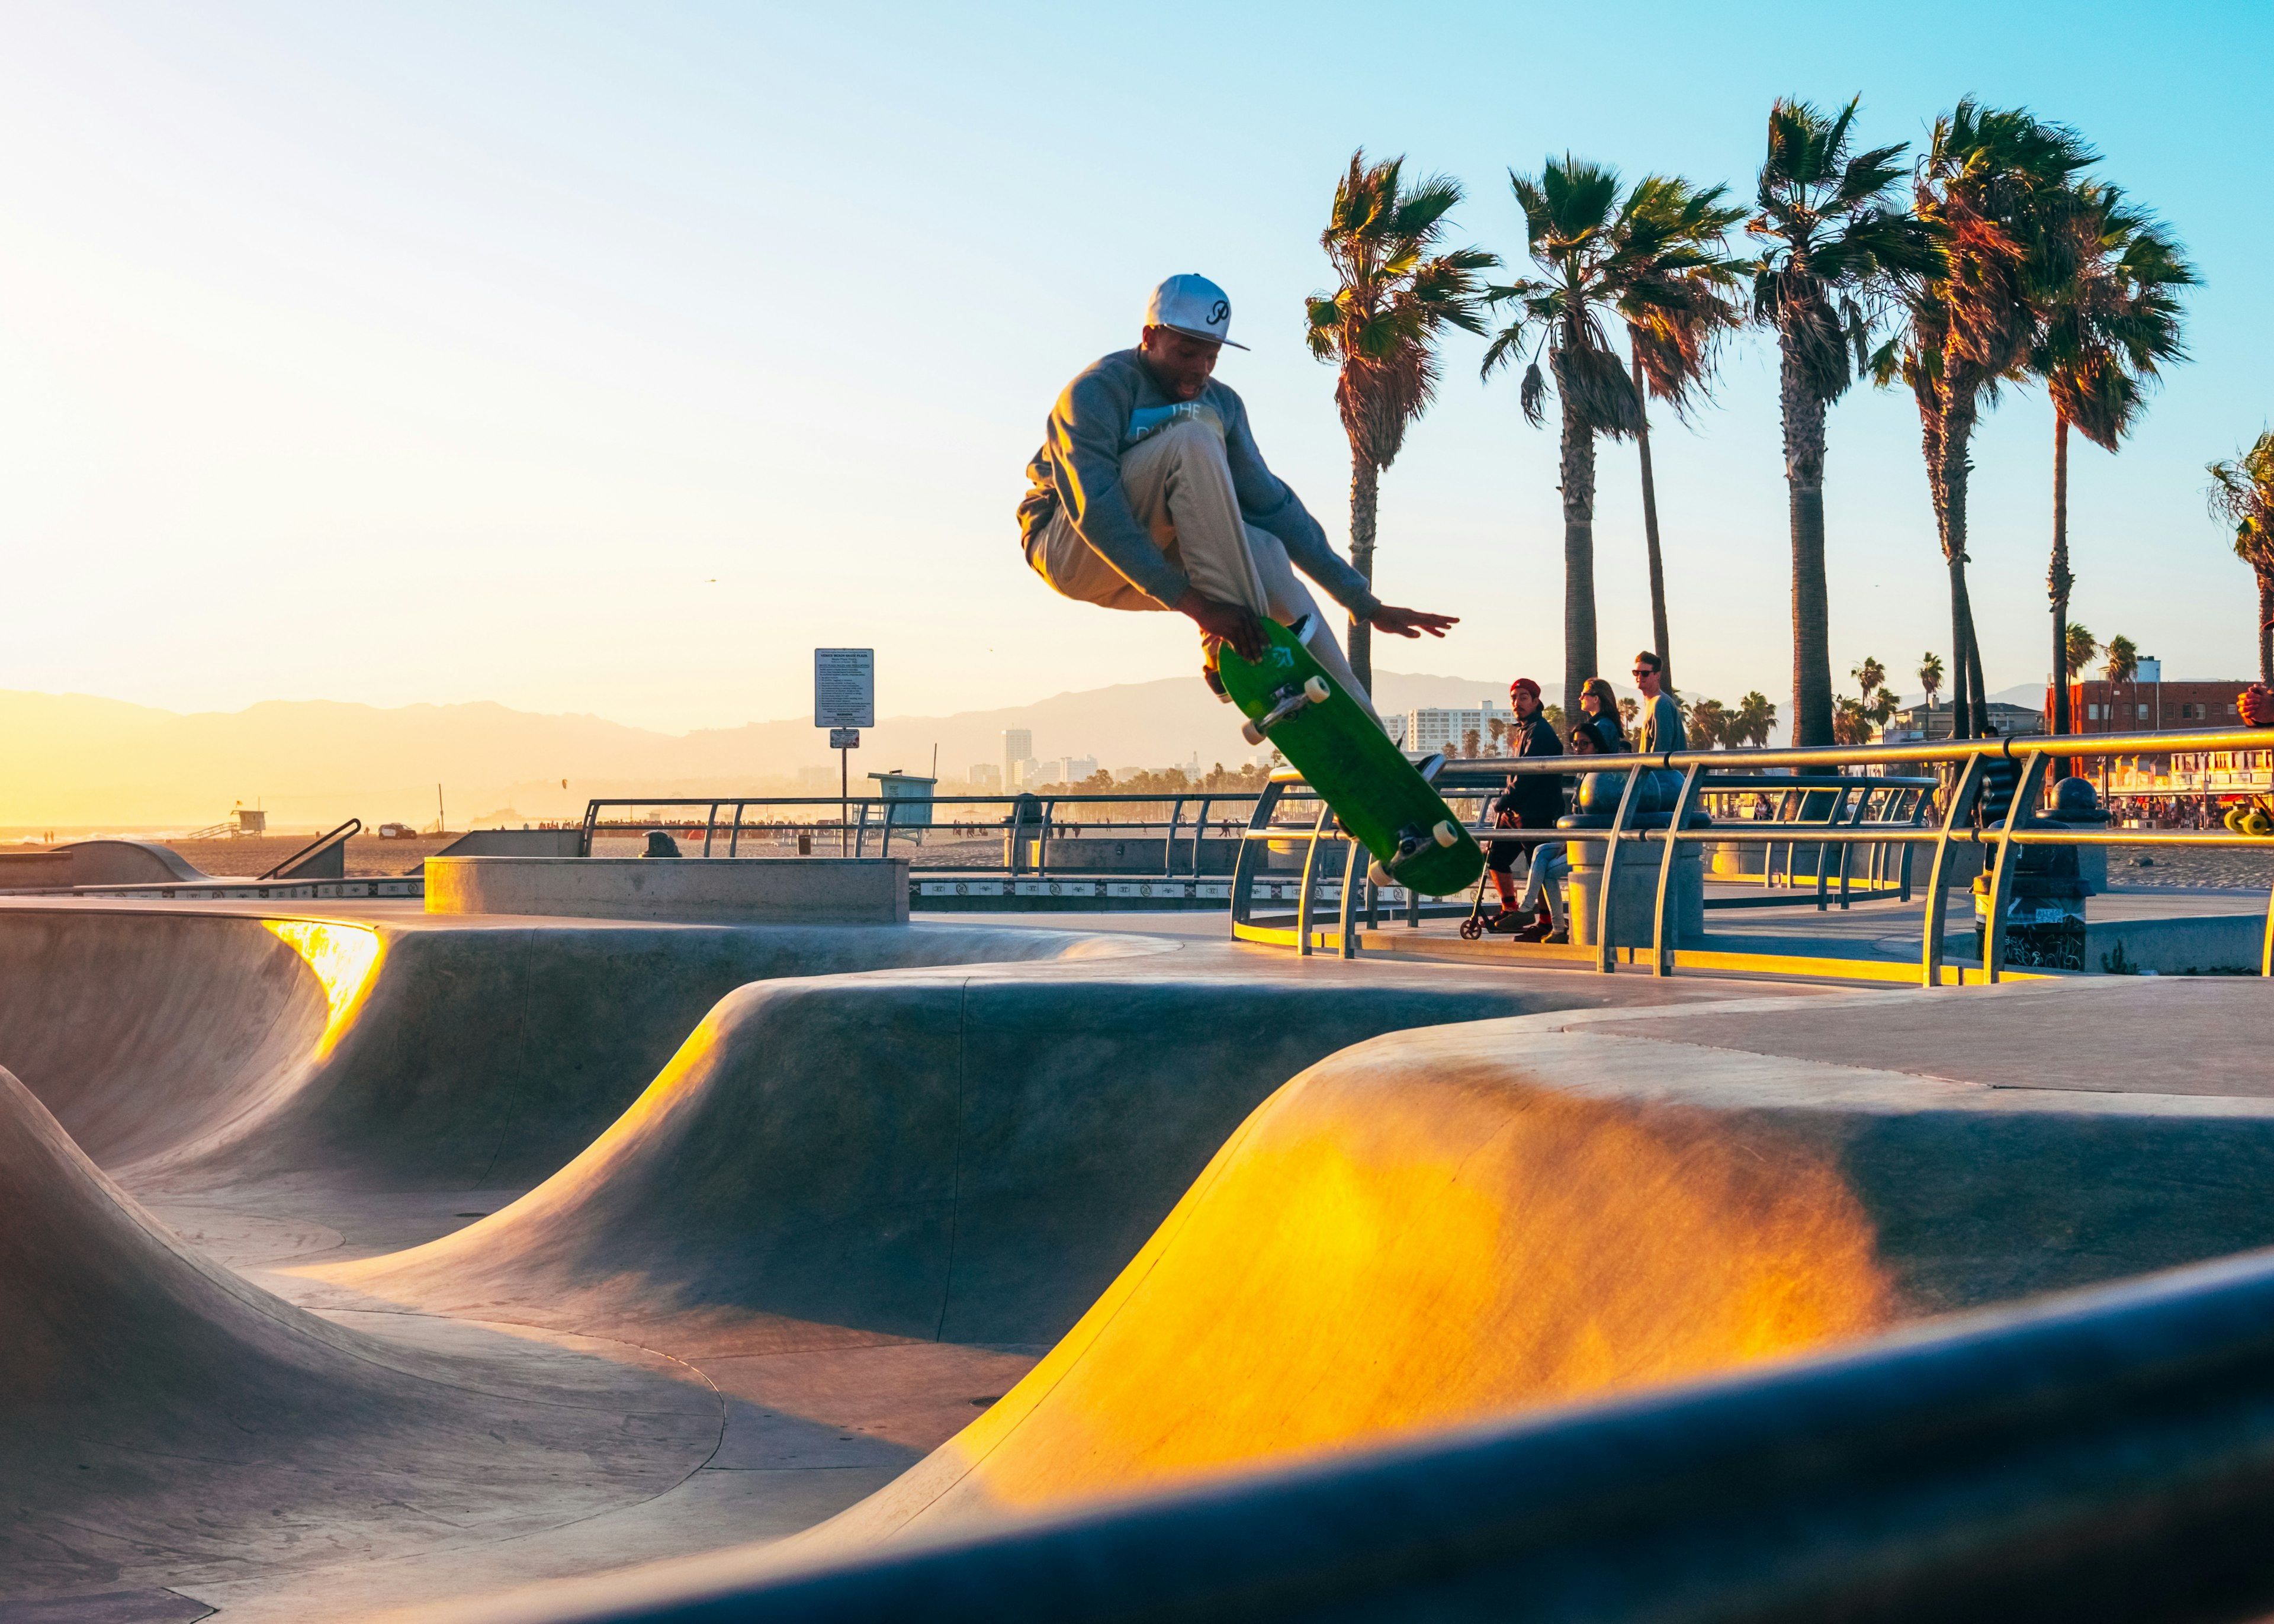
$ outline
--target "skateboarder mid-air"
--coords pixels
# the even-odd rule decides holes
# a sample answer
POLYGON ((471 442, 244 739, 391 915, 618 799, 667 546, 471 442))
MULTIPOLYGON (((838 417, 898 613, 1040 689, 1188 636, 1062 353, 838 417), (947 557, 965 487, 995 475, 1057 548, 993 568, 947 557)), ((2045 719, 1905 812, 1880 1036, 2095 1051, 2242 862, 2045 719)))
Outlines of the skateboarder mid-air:
MULTIPOLYGON (((1194 274, 1163 281, 1148 301, 1139 346, 1106 356, 1084 370, 1064 390, 1049 417, 1044 442, 1028 468, 1031 488, 1018 510, 1028 564, 1062 596, 1120 611, 1178 611, 1199 625, 1212 686, 1216 650, 1224 643, 1252 661, 1265 650, 1259 615, 1291 627, 1310 614, 1313 628, 1323 626, 1297 568, 1317 583, 1355 619, 1401 637, 1442 636, 1456 618, 1382 605, 1357 570, 1332 550, 1319 523, 1261 459, 1239 396, 1211 375, 1229 330, 1229 300, 1219 286, 1194 274)), ((1312 637, 1307 650, 1328 675, 1372 715, 1372 703, 1329 631, 1312 637)))

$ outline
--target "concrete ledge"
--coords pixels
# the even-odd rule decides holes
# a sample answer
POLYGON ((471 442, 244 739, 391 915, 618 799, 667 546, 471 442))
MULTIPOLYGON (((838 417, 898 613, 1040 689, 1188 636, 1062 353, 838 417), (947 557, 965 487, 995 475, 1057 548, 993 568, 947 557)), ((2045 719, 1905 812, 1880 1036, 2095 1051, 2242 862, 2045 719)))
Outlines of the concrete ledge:
POLYGON ((2085 966, 2088 974, 2153 972, 2163 974, 2258 969, 2267 919, 2263 913, 2087 921, 2085 966))
POLYGON ((903 859, 777 858, 730 859, 475 857, 429 857, 425 865, 426 913, 458 914, 495 914, 724 922, 836 923, 904 923, 908 918, 908 862, 903 859))

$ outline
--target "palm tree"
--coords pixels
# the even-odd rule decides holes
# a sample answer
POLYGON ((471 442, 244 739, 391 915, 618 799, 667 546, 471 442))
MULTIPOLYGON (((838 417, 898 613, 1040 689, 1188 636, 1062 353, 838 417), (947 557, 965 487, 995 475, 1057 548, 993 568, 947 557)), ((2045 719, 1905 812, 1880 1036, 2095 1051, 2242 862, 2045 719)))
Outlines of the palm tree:
POLYGON ((2085 666, 2089 665, 2098 651, 2098 644, 2090 631, 2081 623, 2071 622, 2067 628, 2062 650, 2062 663, 2069 681, 2073 683, 2085 666))
POLYGON ((1954 733, 1971 737, 1987 700, 1966 580, 1969 445, 1984 402, 1994 402, 2001 384, 2020 378, 2035 352, 2041 334, 2039 289, 2057 282, 2068 242, 2058 227, 2067 217, 2075 177, 2097 157, 2073 130, 2038 120, 2023 109, 1985 109, 1969 97, 1938 121, 1915 174, 1915 211, 1933 233, 1943 259, 1936 270, 1905 293, 1906 330, 1874 354, 1871 370, 1883 387, 1899 379, 1910 387, 1921 418, 1923 452, 1950 588, 1954 642, 1954 733))
MULTIPOLYGON (((2112 700, 2117 687, 2132 682, 2137 673, 2138 654, 2136 645, 2127 636, 2119 635, 2111 638, 2102 650, 2105 677, 2111 686, 2112 700)), ((2112 731, 2132 731, 2131 727, 2115 729, 2112 721, 2112 731)))
POLYGON ((1777 720, 1777 707, 1756 689, 1748 692, 1739 704, 1731 730, 1731 737, 1757 747, 1765 747, 1777 720))
POLYGON ((1851 132, 1858 99, 1829 117, 1810 103, 1786 99, 1776 102, 1769 115, 1766 157, 1758 176, 1758 213, 1745 228, 1766 244, 1754 273, 1754 319, 1778 331, 1791 547, 1795 744, 1831 743, 1833 728, 1823 485, 1826 412, 1866 364, 1868 335, 1892 292, 1932 270, 1936 258, 1928 231, 1891 199, 1905 143, 1851 153, 1851 132))
POLYGON ((1928 711, 1931 715, 1935 696, 1942 685, 1946 674, 1944 663, 1939 656, 1930 651, 1923 655, 1921 665, 1917 672, 1926 699, 1928 711))
MULTIPOLYGON (((1472 247, 1434 253, 1463 189, 1455 179, 1434 176, 1410 188, 1403 184, 1402 157, 1367 166, 1361 148, 1337 185, 1328 226, 1320 239, 1339 282, 1334 292, 1314 295, 1306 303, 1307 340, 1314 357, 1339 365, 1336 398, 1352 452, 1350 557, 1355 568, 1371 583, 1376 542, 1378 479, 1398 453, 1407 427, 1430 404, 1441 372, 1435 346, 1447 326, 1482 335, 1479 272, 1498 266, 1498 258, 1472 247)), ((1348 630, 1348 659, 1361 684, 1372 687, 1370 626, 1354 620, 1348 630)))
POLYGON ((1720 700, 1704 698, 1691 707, 1686 719, 1687 741, 1690 748, 1698 750, 1728 747, 1731 741, 1731 728, 1736 718, 1720 700))
POLYGON ((2274 686, 2274 432, 2264 432, 2232 462, 2213 462, 2206 468, 2213 482, 2209 492, 2212 515, 2235 525, 2234 552, 2254 568, 2258 590, 2260 681, 2274 686))
MULTIPOLYGON (((2067 659, 2069 599, 2074 583, 2067 546, 2067 455, 2070 427, 2112 454, 2143 410, 2146 387, 2157 378, 2161 363, 2183 358, 2178 289, 2196 283, 2195 273, 2152 216, 2127 204, 2120 189, 2100 183, 2076 187, 2063 228, 2070 245, 2057 261, 2061 273, 2042 294, 2043 331, 2030 370, 2044 380, 2055 410, 2053 539, 2047 583, 2053 618, 2056 661, 2067 659)), ((2068 684, 2058 684, 2050 731, 2063 735, 2073 731, 2068 684)))
POLYGON ((1721 290, 1734 285, 1739 267, 1721 252, 1723 237, 1743 212, 1721 207, 1721 187, 1699 189, 1677 177, 1646 177, 1623 193, 1615 170, 1568 156, 1547 162, 1537 178, 1510 173, 1511 188, 1525 215, 1528 252, 1542 274, 1488 290, 1494 304, 1513 305, 1515 319, 1492 339, 1481 369, 1486 376, 1534 342, 1518 398, 1528 422, 1541 426, 1548 383, 1539 361, 1544 349, 1562 408, 1562 480, 1565 555, 1565 707, 1576 714, 1580 687, 1597 667, 1593 533, 1595 435, 1623 438, 1644 432, 1644 395, 1609 344, 1605 319, 1614 314, 1625 322, 1649 390, 1683 413, 1709 375, 1713 339, 1735 316, 1721 290))
POLYGON ((1858 681, 1863 703, 1868 706, 1871 701, 1872 691, 1884 686, 1886 676, 1886 668, 1875 658, 1866 657, 1863 663, 1849 673, 1858 681))

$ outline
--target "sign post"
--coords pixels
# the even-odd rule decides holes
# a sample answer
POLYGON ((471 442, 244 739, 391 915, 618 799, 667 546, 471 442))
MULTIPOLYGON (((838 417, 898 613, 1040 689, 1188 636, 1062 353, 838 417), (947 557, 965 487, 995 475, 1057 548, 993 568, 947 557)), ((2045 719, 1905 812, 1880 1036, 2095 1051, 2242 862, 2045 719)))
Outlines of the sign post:
POLYGON ((874 650, 870 649, 816 649, 815 653, 815 726, 830 730, 829 745, 840 754, 840 853, 850 855, 849 777, 849 749, 860 747, 859 729, 874 726, 874 650))

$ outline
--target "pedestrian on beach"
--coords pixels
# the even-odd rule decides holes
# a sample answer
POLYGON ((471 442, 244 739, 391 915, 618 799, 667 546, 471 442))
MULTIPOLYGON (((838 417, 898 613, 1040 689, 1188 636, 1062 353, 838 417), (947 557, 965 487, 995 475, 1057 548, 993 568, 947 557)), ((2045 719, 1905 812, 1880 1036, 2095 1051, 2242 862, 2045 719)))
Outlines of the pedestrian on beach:
MULTIPOLYGON (((1552 829, 1562 813, 1564 800, 1562 777, 1545 774, 1511 774, 1491 808, 1497 827, 1532 830, 1552 829)), ((1509 731, 1510 753, 1518 760, 1562 755, 1562 743, 1542 713, 1540 685, 1530 677, 1519 677, 1510 685, 1510 702, 1515 718, 1509 731)), ((1502 906, 1486 928, 1497 933, 1515 933, 1534 910, 1530 906, 1518 910, 1512 868, 1519 861, 1528 861, 1536 843, 1495 838, 1488 846, 1487 864, 1502 906)), ((1551 928, 1542 913, 1541 936, 1551 928)))
POLYGON ((1203 674, 1216 689, 1216 651, 1225 643, 1252 660, 1265 648, 1259 615, 1289 626, 1313 615, 1310 650, 1329 678, 1373 715, 1372 703, 1296 572, 1299 568, 1358 620, 1391 635, 1442 637, 1456 618, 1383 605, 1359 573, 1337 553, 1299 497, 1264 464, 1240 397, 1211 374, 1228 337, 1230 305, 1223 289, 1201 275, 1184 274, 1166 279, 1150 295, 1137 347, 1110 354, 1084 369, 1063 391, 1049 417, 1043 442, 1028 467, 1030 487, 1018 511, 1027 563, 1062 596, 1120 611, 1176 611, 1194 620, 1203 637, 1203 674))

